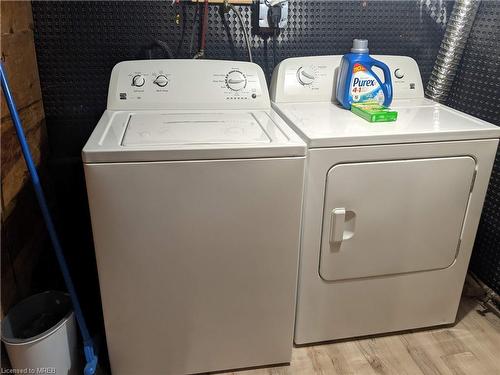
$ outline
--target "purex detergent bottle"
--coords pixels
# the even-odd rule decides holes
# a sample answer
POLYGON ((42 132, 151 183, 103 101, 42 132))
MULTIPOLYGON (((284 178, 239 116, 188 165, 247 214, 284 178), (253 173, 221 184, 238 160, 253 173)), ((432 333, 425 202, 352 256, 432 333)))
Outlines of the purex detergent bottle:
POLYGON ((375 102, 386 107, 390 105, 392 101, 392 84, 390 71, 387 65, 373 58, 369 55, 368 44, 368 40, 354 39, 351 53, 344 55, 341 61, 337 83, 337 89, 336 96, 338 101, 344 108, 350 109, 352 103, 358 103, 375 102), (384 77, 384 82, 373 72, 372 67, 378 67, 383 71, 384 77))

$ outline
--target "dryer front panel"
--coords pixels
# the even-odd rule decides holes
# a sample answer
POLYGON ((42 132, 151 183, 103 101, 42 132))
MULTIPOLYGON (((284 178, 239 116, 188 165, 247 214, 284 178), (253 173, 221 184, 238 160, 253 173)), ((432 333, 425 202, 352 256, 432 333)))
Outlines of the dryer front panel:
POLYGON ((389 275, 449 268, 454 262, 458 252, 462 228, 476 169, 476 161, 469 156, 336 164, 328 172, 326 180, 319 273, 323 279, 329 281, 389 275))
POLYGON ((453 142, 441 142, 310 149, 308 155, 302 230, 295 338, 296 345, 454 323, 486 191, 498 145, 497 139, 453 142), (335 239, 341 239, 340 246, 335 247, 335 239))

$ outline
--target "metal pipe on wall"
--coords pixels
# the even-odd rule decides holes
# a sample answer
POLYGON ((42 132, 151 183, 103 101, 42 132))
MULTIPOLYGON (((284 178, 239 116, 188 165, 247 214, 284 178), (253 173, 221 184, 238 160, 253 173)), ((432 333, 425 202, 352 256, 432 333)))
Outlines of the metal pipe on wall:
POLYGON ((456 0, 451 13, 441 45, 429 80, 425 92, 428 97, 439 102, 444 102, 447 98, 455 77, 467 41, 481 0, 456 0))

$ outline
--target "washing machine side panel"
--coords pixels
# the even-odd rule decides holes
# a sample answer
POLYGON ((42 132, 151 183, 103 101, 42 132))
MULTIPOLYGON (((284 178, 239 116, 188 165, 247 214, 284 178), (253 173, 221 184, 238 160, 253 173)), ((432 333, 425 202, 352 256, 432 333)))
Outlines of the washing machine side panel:
POLYGON ((270 159, 176 162, 96 164, 85 166, 86 176, 110 359, 113 374, 186 374, 286 362, 290 361, 293 335, 304 167, 304 157, 270 159))
MULTIPOLYGON (((295 343, 302 344, 445 324, 454 322, 490 175, 499 140, 470 141, 423 143, 419 144, 313 149, 309 153, 305 187, 304 208, 295 335, 295 343), (476 160, 476 174, 465 216, 457 258, 453 265, 444 269, 396 275, 363 278, 350 280, 326 281, 321 278, 319 272, 322 226, 327 172, 336 164, 409 159, 470 156, 476 160)), ((377 262, 378 258, 366 256, 364 262, 377 262)))

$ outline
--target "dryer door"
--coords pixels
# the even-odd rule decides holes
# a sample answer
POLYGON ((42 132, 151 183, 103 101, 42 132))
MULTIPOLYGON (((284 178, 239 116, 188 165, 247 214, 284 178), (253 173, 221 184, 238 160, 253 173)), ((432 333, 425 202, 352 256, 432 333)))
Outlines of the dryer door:
POLYGON ((322 278, 329 281, 415 272, 447 268, 453 264, 458 253, 462 228, 476 169, 476 161, 468 156, 455 157, 338 164, 330 169, 327 176, 319 273, 322 278))

